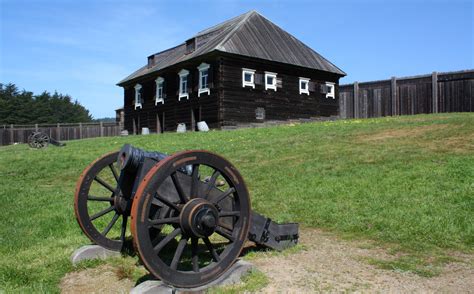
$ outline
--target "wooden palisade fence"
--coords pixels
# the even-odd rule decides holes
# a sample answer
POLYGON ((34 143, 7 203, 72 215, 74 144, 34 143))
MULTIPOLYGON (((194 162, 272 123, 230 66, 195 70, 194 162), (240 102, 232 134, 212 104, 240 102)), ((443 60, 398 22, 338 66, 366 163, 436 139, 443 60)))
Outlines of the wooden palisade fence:
POLYGON ((45 133, 56 140, 63 141, 88 138, 112 136, 118 136, 123 127, 120 124, 115 122, 107 123, 100 122, 96 123, 69 123, 47 124, 21 125, 0 125, 0 146, 13 144, 14 143, 27 143, 28 136, 35 131, 40 131, 45 133))
POLYGON ((474 70, 463 71, 442 73, 433 72, 431 75, 423 75, 411 77, 398 78, 394 77, 388 80, 384 80, 350 84, 346 85, 341 85, 339 89, 340 118, 366 118, 399 115, 410 115, 424 113, 455 112, 474 112, 474 70))

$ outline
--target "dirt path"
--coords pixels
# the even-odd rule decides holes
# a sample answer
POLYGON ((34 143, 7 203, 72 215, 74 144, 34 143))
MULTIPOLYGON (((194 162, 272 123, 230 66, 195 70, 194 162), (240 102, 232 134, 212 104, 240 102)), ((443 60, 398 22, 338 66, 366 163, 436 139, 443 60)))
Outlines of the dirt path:
POLYGON ((424 278, 414 274, 379 269, 370 265, 362 259, 369 257, 384 259, 391 259, 390 255, 379 249, 362 249, 352 242, 342 241, 326 233, 316 230, 304 230, 301 235, 301 242, 307 249, 295 254, 265 258, 258 258, 253 261, 257 268, 266 274, 271 282, 262 292, 271 293, 279 292, 290 293, 329 292, 405 292, 425 292, 474 293, 474 270, 472 266, 472 259, 467 263, 454 263, 447 265, 439 276, 432 278, 424 278))
POLYGON ((109 265, 104 265, 98 267, 77 272, 73 272, 66 275, 61 281, 60 285, 61 293, 73 294, 78 293, 84 294, 89 293, 129 293, 136 283, 129 279, 119 279, 116 269, 109 265))
MULTIPOLYGON (((270 279, 270 284, 261 291, 267 293, 301 293, 324 292, 410 292, 474 293, 474 278, 473 257, 467 257, 466 263, 453 263, 447 265, 439 276, 432 278, 425 278, 409 273, 404 273, 380 269, 368 264, 364 259, 368 257, 383 259, 394 258, 380 249, 364 249, 355 242, 349 241, 342 241, 336 237, 318 230, 310 229, 303 229, 300 241, 306 249, 294 254, 267 256, 263 254, 251 261, 270 279)), ((106 265, 93 269, 71 273, 65 276, 61 282, 62 293, 128 293, 130 288, 134 286, 135 282, 128 279, 119 280, 115 269, 110 266, 106 265)))

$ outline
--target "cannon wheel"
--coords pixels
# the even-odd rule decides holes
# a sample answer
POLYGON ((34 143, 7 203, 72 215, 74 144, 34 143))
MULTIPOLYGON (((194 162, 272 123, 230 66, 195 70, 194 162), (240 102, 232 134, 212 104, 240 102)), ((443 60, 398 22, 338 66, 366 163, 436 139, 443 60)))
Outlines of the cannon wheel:
POLYGON ((40 149, 48 146, 50 139, 48 135, 44 133, 40 132, 34 132, 30 134, 28 138, 28 144, 31 148, 35 148, 40 149))
POLYGON ((163 281, 176 287, 188 288, 202 286, 216 279, 229 269, 239 256, 247 238, 250 221, 250 203, 248 191, 242 177, 235 167, 225 159, 215 154, 205 151, 184 151, 169 157, 156 164, 147 174, 138 188, 132 207, 131 216, 131 230, 136 251, 146 268, 155 276, 163 281), (159 187, 166 181, 172 181, 177 193, 174 200, 170 200, 168 196, 158 193, 159 187), (164 205, 169 207, 172 212, 167 215, 153 213, 155 205, 164 205), (192 166, 187 185, 183 182, 182 171, 185 166, 192 166), (200 170, 212 170, 212 176, 203 181, 200 170), (217 177, 224 179, 225 183, 216 184, 217 177), (224 202, 230 205, 231 209, 224 209, 224 202), (160 234, 154 234, 156 228, 160 228, 160 234), (209 193, 212 188, 214 193, 212 198, 209 193), (230 221, 232 226, 224 225, 230 221))
POLYGON ((89 239, 96 244, 108 249, 116 251, 120 251, 126 238, 127 222, 129 215, 129 211, 120 208, 125 207, 123 201, 117 195, 118 172, 114 164, 117 160, 118 152, 111 152, 97 159, 88 166, 82 173, 76 185, 74 204, 75 215, 80 227, 89 239))

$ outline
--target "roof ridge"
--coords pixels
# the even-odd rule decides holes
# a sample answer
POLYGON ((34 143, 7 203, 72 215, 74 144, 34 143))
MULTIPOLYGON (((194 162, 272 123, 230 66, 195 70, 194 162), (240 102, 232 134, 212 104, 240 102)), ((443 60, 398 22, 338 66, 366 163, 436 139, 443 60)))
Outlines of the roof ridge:
POLYGON ((300 40, 280 26, 279 26, 269 19, 263 15, 255 11, 256 13, 257 14, 268 22, 273 26, 277 28, 282 31, 288 35, 295 41, 299 43, 303 46, 310 50, 313 54, 315 54, 319 57, 323 59, 337 69, 343 73, 346 74, 343 70, 338 67, 326 58, 317 52, 312 48, 300 40))
POLYGON ((220 23, 207 28, 196 33, 192 38, 195 38, 200 36, 205 35, 219 29, 221 27, 228 23, 233 23, 231 22, 235 21, 240 18, 243 18, 248 14, 254 11, 255 10, 250 10, 252 11, 249 11, 234 17, 230 19, 224 21, 220 23))
POLYGON ((227 42, 235 33, 236 31, 240 29, 245 22, 253 15, 257 14, 259 13, 254 10, 252 10, 244 14, 244 16, 235 26, 224 38, 219 44, 214 47, 217 50, 222 50, 221 46, 227 42))

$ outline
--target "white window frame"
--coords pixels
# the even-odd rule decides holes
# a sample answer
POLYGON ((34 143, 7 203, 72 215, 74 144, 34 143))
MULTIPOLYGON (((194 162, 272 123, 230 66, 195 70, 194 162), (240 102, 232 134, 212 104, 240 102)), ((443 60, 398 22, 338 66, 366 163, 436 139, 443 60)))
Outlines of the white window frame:
POLYGON ((309 95, 309 85, 310 79, 308 78, 300 77, 299 80, 299 94, 305 94, 309 95), (306 84, 306 85, 305 89, 302 88, 302 84, 306 84))
POLYGON ((164 79, 165 78, 159 77, 155 80, 156 86, 156 93, 155 102, 155 106, 159 103, 164 104, 164 91, 163 93, 164 87, 163 88, 164 83, 164 79), (161 88, 161 92, 160 91, 161 88), (161 95, 159 94, 161 93, 161 95))
POLYGON ((202 93, 208 93, 206 94, 210 95, 209 80, 209 73, 210 65, 205 63, 201 63, 197 68, 199 71, 199 81, 198 96, 199 98, 202 93), (207 69, 207 87, 203 87, 202 82, 203 74, 207 69))
POLYGON ((331 91, 328 91, 326 94, 326 98, 330 98, 335 99, 335 83, 330 82, 326 82, 326 86, 329 87, 331 87, 331 91))
POLYGON ((254 90, 255 88, 255 72, 256 70, 244 68, 242 68, 242 87, 244 87, 248 86, 253 88, 254 90), (248 74, 246 73, 251 74, 251 81, 249 82, 245 81, 245 74, 248 74))
POLYGON ((188 77, 189 75, 189 71, 185 69, 183 69, 178 73, 179 77, 179 90, 178 101, 181 101, 181 98, 184 98, 189 99, 189 95, 188 91, 189 83, 188 77), (183 82, 182 84, 184 78, 186 78, 186 86, 184 90, 182 87, 183 82))
POLYGON ((269 72, 265 72, 264 78, 265 80, 265 90, 269 90, 270 89, 276 91, 277 91, 277 73, 269 72), (273 82, 272 84, 268 84, 267 81, 268 76, 273 78, 273 82))
POLYGON ((142 109, 141 98, 142 94, 141 92, 142 86, 140 84, 136 84, 134 87, 135 91, 135 111, 138 108, 142 109))

